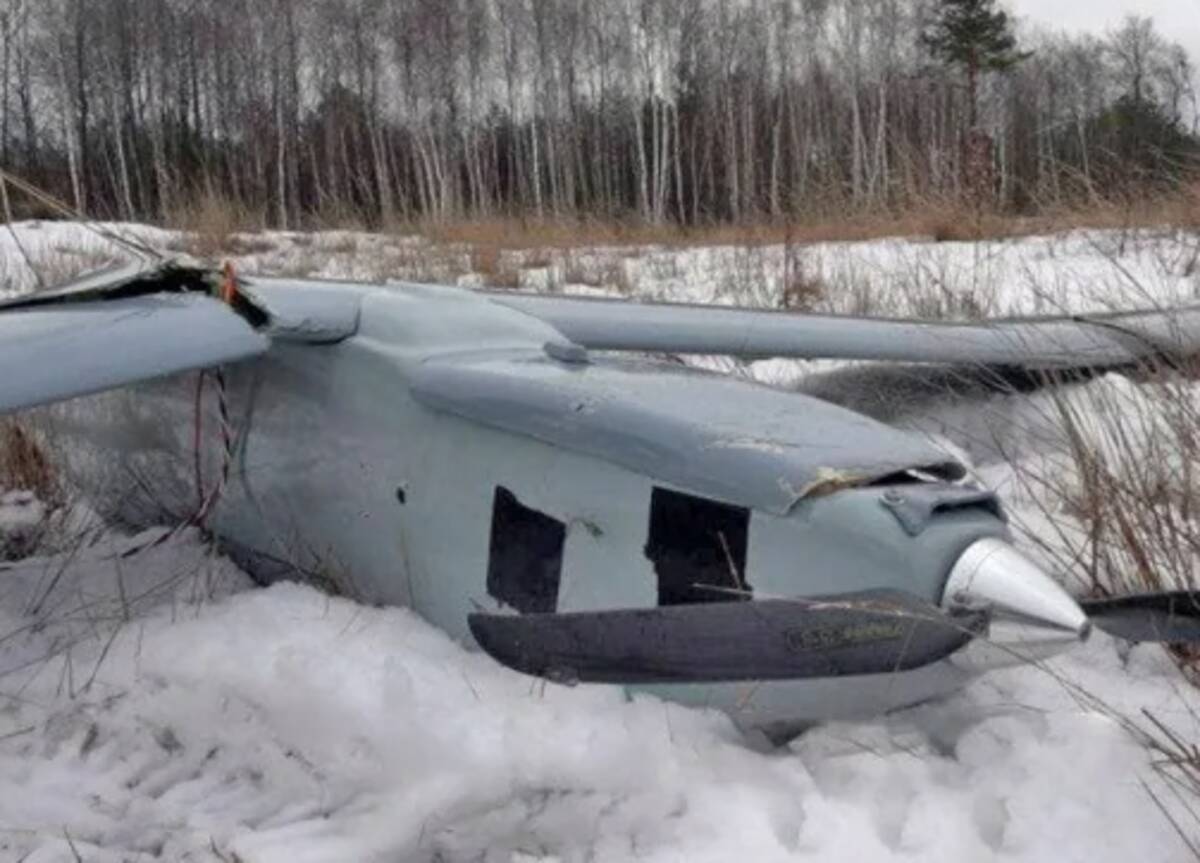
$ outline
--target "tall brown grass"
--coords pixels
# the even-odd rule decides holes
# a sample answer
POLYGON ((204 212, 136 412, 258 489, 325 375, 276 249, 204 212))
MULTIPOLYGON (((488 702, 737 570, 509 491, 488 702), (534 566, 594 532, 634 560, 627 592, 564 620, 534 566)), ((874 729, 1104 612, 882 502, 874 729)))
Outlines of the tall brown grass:
POLYGON ((1200 181, 1171 194, 1095 197, 1085 204, 1041 206, 1032 214, 971 205, 951 198, 928 198, 901 210, 880 209, 876 211, 794 219, 761 219, 739 224, 684 226, 672 223, 655 224, 621 220, 492 218, 460 220, 448 223, 402 222, 386 226, 387 232, 421 236, 436 244, 454 244, 490 249, 567 249, 583 247, 657 246, 675 248, 702 246, 745 246, 868 240, 892 236, 923 238, 938 241, 964 241, 1028 236, 1078 228, 1114 229, 1168 226, 1200 227, 1200 181))
MULTIPOLYGON (((1195 367, 1145 366, 1126 376, 1055 389, 1042 399, 1046 432, 1035 441, 1042 455, 1012 461, 1024 496, 1034 501, 1032 525, 1026 516, 1017 523, 1060 572, 1072 574, 1083 593, 1104 596, 1154 591, 1200 589, 1200 410, 1195 367)), ((1112 717, 1148 752, 1148 762, 1162 782, 1154 786, 1141 779, 1142 786, 1198 860, 1200 852, 1200 749, 1194 741, 1200 718, 1186 703, 1188 695, 1179 693, 1180 707, 1149 706, 1137 714, 1125 714, 1096 699, 1091 707, 1112 717)), ((1200 650, 1195 644, 1170 644, 1166 649, 1187 680, 1200 685, 1200 650)), ((1066 679, 1064 686, 1075 692, 1074 682, 1066 679)))
MULTIPOLYGON (((900 236, 946 241, 963 241, 1025 236, 1075 228, 1125 228, 1162 226, 1200 226, 1200 184, 1200 180, 1167 194, 1093 194, 1080 203, 1042 202, 1026 213, 975 205, 953 197, 927 197, 900 208, 881 208, 783 218, 756 217, 739 224, 718 223, 685 226, 673 222, 651 223, 628 219, 501 216, 440 221, 393 221, 379 228, 384 233, 421 237, 434 245, 459 246, 478 249, 485 262, 501 250, 559 249, 636 246, 685 247, 851 241, 900 236)), ((262 230, 269 223, 266 214, 210 191, 202 189, 167 213, 166 225, 189 233, 194 251, 207 256, 229 250, 232 236, 262 230)), ((301 229, 366 231, 367 223, 357 214, 336 210, 315 215, 301 229)))
POLYGON ((20 490, 34 492, 43 502, 52 503, 60 501, 62 488, 52 460, 47 454, 41 442, 20 422, 13 420, 2 420, 0 424, 0 490, 20 490))
POLYGON ((1042 544, 1064 570, 1074 573, 1089 592, 1097 595, 1200 587, 1200 406, 1196 402, 1194 381, 1162 369, 1142 369, 1137 383, 1117 378, 1070 390, 1052 390, 1046 399, 1058 439, 1051 444, 1060 454, 1022 469, 1021 476, 1045 516, 1071 520, 1079 529, 1061 530, 1042 544))
POLYGON ((169 213, 167 221, 170 226, 184 232, 185 237, 179 250, 203 259, 213 259, 223 254, 239 253, 236 235, 261 230, 265 224, 264 216, 229 198, 207 190, 202 190, 193 197, 181 202, 169 213))
MULTIPOLYGON (((441 282, 470 278, 490 287, 513 288, 536 284, 552 290, 564 283, 589 285, 631 294, 630 272, 621 258, 648 260, 657 254, 699 248, 754 249, 782 245, 787 251, 786 289, 779 306, 803 310, 818 305, 822 291, 813 273, 793 265, 804 258, 793 251, 817 243, 858 241, 887 237, 906 237, 929 242, 964 242, 1007 239, 1079 228, 1136 229, 1150 226, 1200 226, 1200 187, 1190 186, 1170 195, 1092 195, 1087 206, 1040 205, 1033 216, 968 204, 956 198, 926 198, 902 209, 824 213, 795 219, 758 219, 739 224, 680 225, 672 223, 654 224, 623 219, 499 217, 438 222, 391 222, 378 231, 399 241, 373 264, 372 278, 441 282), (544 269, 527 281, 526 271, 544 269)), ((272 252, 271 240, 254 235, 267 221, 265 215, 203 190, 172 212, 168 225, 184 232, 175 249, 213 262, 227 256, 272 252)), ((356 243, 349 235, 342 244, 316 243, 300 262, 286 264, 289 276, 322 269, 327 257, 356 255, 356 243)), ((336 210, 313 217, 306 227, 360 231, 365 227, 362 218, 336 210)), ((1200 269, 1200 251, 1194 265, 1200 269)))

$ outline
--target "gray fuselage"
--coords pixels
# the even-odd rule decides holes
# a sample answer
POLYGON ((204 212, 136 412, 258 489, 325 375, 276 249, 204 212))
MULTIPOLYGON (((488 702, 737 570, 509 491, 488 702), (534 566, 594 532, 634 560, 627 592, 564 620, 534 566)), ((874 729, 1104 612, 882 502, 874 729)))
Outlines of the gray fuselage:
MULTIPOLYGON (((224 396, 237 442, 227 484, 207 522, 233 557, 264 580, 297 575, 329 584, 363 601, 407 606, 466 645, 473 644, 466 617, 472 610, 505 608, 487 585, 499 490, 565 528, 554 611, 654 607, 661 597, 655 567, 646 550, 655 488, 720 502, 748 513, 743 575, 755 596, 790 598, 881 588, 901 589, 938 604, 954 559, 977 538, 1007 535, 1003 519, 944 482, 947 505, 930 504, 916 525, 887 503, 914 486, 902 471, 946 459, 920 441, 819 401, 653 359, 557 358, 562 337, 546 323, 463 289, 402 286, 327 288, 357 305, 355 335, 330 344, 277 342, 264 357, 225 368, 224 396), (522 391, 490 405, 488 370, 498 364, 523 364, 522 391)), ((197 372, 87 398, 40 410, 47 433, 63 440, 71 470, 104 511, 132 525, 187 517, 198 504, 197 478, 210 489, 222 470, 215 379, 209 373, 197 400, 197 372)), ((640 687, 678 701, 727 709, 742 726, 765 726, 876 713, 941 695, 961 685, 967 673, 947 661, 891 675, 790 681, 665 684, 640 687)), ((248 286, 274 302, 294 288, 267 280, 251 280, 248 286)))

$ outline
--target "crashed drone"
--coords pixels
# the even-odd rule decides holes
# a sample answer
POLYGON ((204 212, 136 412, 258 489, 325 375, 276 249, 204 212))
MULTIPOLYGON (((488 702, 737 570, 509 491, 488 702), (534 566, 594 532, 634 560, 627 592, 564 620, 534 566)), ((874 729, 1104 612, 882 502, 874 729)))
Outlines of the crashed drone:
POLYGON ((964 468, 922 439, 817 399, 685 367, 652 354, 725 354, 746 357, 844 358, 983 366, 1038 374, 1121 366, 1200 353, 1200 307, 1067 318, 1013 319, 972 325, 869 319, 479 291, 417 284, 374 285, 238 276, 179 264, 108 272, 0 306, 0 356, 9 372, 0 382, 0 413, 34 408, 26 419, 61 445, 69 470, 103 511, 127 524, 203 523, 233 558, 258 577, 333 580, 364 601, 407 606, 459 640, 526 674, 564 682, 624 684, 687 703, 724 708, 742 725, 780 734, 810 721, 884 711, 945 694, 985 670, 1050 655, 1087 639, 1092 624, 1134 641, 1200 639, 1200 618, 1186 594, 1157 594, 1078 602, 1011 545, 1001 504, 992 493, 964 482, 964 468))

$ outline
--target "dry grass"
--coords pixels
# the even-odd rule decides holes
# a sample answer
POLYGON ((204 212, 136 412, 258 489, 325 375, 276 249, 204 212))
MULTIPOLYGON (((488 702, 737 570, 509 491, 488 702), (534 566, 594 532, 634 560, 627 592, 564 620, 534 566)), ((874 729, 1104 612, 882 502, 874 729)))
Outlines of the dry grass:
MULTIPOLYGON (((1029 531, 1063 572, 1072 572, 1092 595, 1200 588, 1200 398, 1200 364, 1194 359, 1182 362, 1153 361, 1079 385, 1053 386, 1027 400, 1034 418, 1027 427, 1039 429, 1024 444, 1035 451, 1029 460, 1010 458, 1027 498, 1035 503, 1045 529, 1029 531)), ((1156 307, 1158 292, 1123 268, 1114 250, 1099 249, 1122 276, 1122 292, 1107 298, 1116 308, 1156 307)), ((1152 247, 1158 271, 1170 278, 1191 277, 1189 258, 1200 254, 1200 243, 1174 242, 1152 247)), ((1192 190, 1160 211, 1178 219, 1200 215, 1200 190, 1192 190)), ((1200 673, 1200 652, 1178 655, 1200 673)))
MULTIPOLYGON (((825 311, 871 312, 879 299, 860 295, 864 286, 842 284, 846 279, 822 277, 820 265, 805 259, 804 248, 819 243, 860 241, 886 237, 909 237, 935 242, 962 242, 1015 238, 1086 227, 1132 229, 1148 226, 1200 224, 1200 190, 1191 188, 1169 197, 1130 197, 1080 208, 1042 208, 1041 215, 1030 217, 970 206, 952 199, 929 199, 901 211, 878 210, 829 217, 690 227, 632 221, 566 218, 537 220, 518 218, 471 219, 442 223, 404 222, 388 225, 386 231, 406 244, 399 254, 380 262, 378 277, 449 283, 465 277, 489 287, 557 290, 570 283, 629 295, 644 277, 664 282, 657 268, 679 265, 675 253, 702 249, 725 250, 733 265, 716 275, 723 293, 754 305, 809 311, 836 303, 825 311), (784 269, 760 250, 781 246, 785 251, 784 269)), ((922 274, 910 294, 921 299, 895 311, 930 317, 977 317, 994 311, 988 299, 966 304, 928 283, 934 274, 922 274)))
MULTIPOLYGON (((732 272, 713 272, 725 292, 754 305, 801 310, 870 313, 880 304, 868 285, 850 284, 843 274, 822 274, 820 262, 805 260, 804 248, 818 243, 859 241, 885 237, 910 237, 931 242, 962 242, 1013 238, 1085 227, 1132 229, 1153 225, 1200 226, 1200 186, 1167 197, 1127 196, 1079 208, 1040 207, 1040 216, 1030 217, 969 206, 952 199, 928 199, 902 210, 857 212, 831 216, 692 227, 621 220, 562 218, 537 220, 503 217, 445 222, 397 222, 386 225, 380 245, 360 248, 362 218, 326 213, 312 224, 331 231, 295 260, 271 262, 273 241, 254 236, 264 217, 219 197, 202 193, 172 219, 186 234, 177 249, 210 260, 239 255, 261 255, 255 267, 292 276, 325 274, 366 279, 479 284, 492 288, 558 290, 569 284, 629 295, 645 280, 663 282, 661 267, 679 267, 678 253, 708 249, 733 260, 732 272), (757 252, 768 247, 784 248, 784 267, 757 252)), ((976 317, 994 311, 988 301, 962 306, 958 298, 921 284, 905 293, 925 298, 893 312, 933 317, 976 317)), ((1190 265, 1200 270, 1199 245, 1190 265)), ((933 276, 924 273, 914 280, 928 283, 933 276)))
POLYGON ((118 258, 113 254, 97 250, 63 247, 56 247, 48 250, 39 250, 31 253, 29 261, 18 255, 0 257, 0 295, 6 292, 20 293, 26 290, 49 289, 63 284, 79 276, 111 264, 118 258))
POLYGON ((373 277, 378 280, 395 279, 419 282, 454 284, 461 277, 470 274, 476 258, 472 250, 459 246, 430 246, 407 243, 390 250, 389 254, 375 263, 373 277))
POLYGON ((817 308, 825 295, 827 287, 818 268, 814 267, 807 259, 802 246, 789 244, 785 249, 784 272, 781 299, 781 306, 785 309, 795 311, 811 311, 817 308))
POLYGON ((505 254, 504 250, 498 245, 489 244, 472 246, 470 253, 471 270, 479 275, 487 286, 501 288, 517 288, 520 284, 520 267, 514 256, 505 254))
MULTIPOLYGON (((1012 460, 1021 496, 1034 505, 1016 517, 1017 525, 1042 551, 1057 571, 1071 574, 1085 594, 1104 596, 1167 590, 1193 590, 1200 586, 1200 408, 1195 368, 1146 367, 1128 376, 1109 376, 1082 386, 1064 386, 1028 400, 1040 409, 1043 432, 1027 444, 1040 449, 1033 457, 1012 460)), ((1194 805, 1200 798, 1200 750, 1193 739, 1200 720, 1180 694, 1181 709, 1165 708, 1165 722, 1146 709, 1139 715, 1123 715, 1098 702, 1094 707, 1113 716, 1148 752, 1149 762, 1162 781, 1159 793, 1143 781, 1143 786, 1173 827, 1200 859, 1200 812, 1194 805)), ((1200 685, 1200 651, 1195 644, 1166 644, 1168 653, 1191 683, 1200 685)))
POLYGON ((252 250, 239 247, 239 242, 244 243, 248 241, 235 235, 262 229, 264 222, 262 216, 234 201, 205 190, 169 214, 169 223, 188 235, 181 250, 202 259, 213 259, 225 254, 242 254, 252 250))
MULTIPOLYGON (((1200 585, 1200 413, 1193 374, 1181 375, 1172 370, 1146 368, 1135 380, 1111 377, 1087 386, 1052 390, 1044 400, 1053 439, 1040 442, 1056 454, 1033 462, 1036 467, 1019 469, 1019 477, 1055 533, 1039 542, 1061 570, 1073 573, 1089 593, 1102 596, 1149 591, 1191 589, 1200 585)), ((1181 653, 1189 661, 1199 657, 1181 653)))
POLYGON ((40 256, 34 263, 43 282, 48 287, 65 283, 82 275, 111 264, 114 259, 113 254, 97 251, 66 248, 56 248, 52 254, 40 256))
MULTIPOLYGON (((1025 414, 1019 421, 1026 433, 1005 456, 1013 470, 1016 488, 1006 488, 1015 525, 1040 550, 1053 570, 1070 576, 1077 591, 1096 596, 1200 589, 1200 365, 1155 363, 1093 379, 1046 379, 1047 389, 1014 398, 1025 414)), ((1177 702, 1167 699, 1137 713, 1117 709, 1082 691, 1071 679, 1060 681, 1084 706, 1116 721, 1145 751, 1152 776, 1135 778, 1194 857, 1200 861, 1200 748, 1195 740, 1200 717, 1191 705, 1193 696, 1181 690, 1177 702)), ((1200 645, 1172 644, 1165 648, 1187 679, 1200 686, 1200 645)), ((1175 200, 1156 212, 1178 228, 1200 211, 1193 201, 1175 200)), ((1144 305, 1153 295, 1139 286, 1127 297, 1113 298, 1116 305, 1144 305)), ((1165 271, 1190 275, 1172 258, 1161 262, 1165 271)), ((1097 219, 1115 217, 1110 213, 1099 213, 1097 219)))
POLYGON ((652 225, 633 222, 580 219, 558 219, 534 220, 515 218, 494 218, 478 220, 465 220, 449 223, 408 223, 392 226, 394 232, 421 236, 438 245, 461 245, 475 247, 522 250, 541 249, 571 249, 583 246, 678 245, 689 232, 675 225, 652 225))
POLYGON ((584 247, 652 246, 670 248, 769 245, 868 240, 894 236, 923 237, 939 242, 1020 237, 1078 228, 1131 228, 1164 226, 1200 227, 1200 181, 1171 194, 1096 199, 1084 206, 1044 205, 1033 216, 970 206, 952 199, 930 198, 902 210, 883 209, 840 216, 758 221, 739 225, 716 224, 689 228, 680 225, 582 219, 533 220, 514 218, 475 219, 446 223, 402 223, 389 226, 389 232, 420 236, 435 245, 456 245, 492 250, 567 250, 584 247))
POLYGON ((5 420, 0 422, 0 490, 20 490, 33 492, 42 501, 50 504, 60 500, 62 487, 52 461, 37 438, 16 420, 5 420))

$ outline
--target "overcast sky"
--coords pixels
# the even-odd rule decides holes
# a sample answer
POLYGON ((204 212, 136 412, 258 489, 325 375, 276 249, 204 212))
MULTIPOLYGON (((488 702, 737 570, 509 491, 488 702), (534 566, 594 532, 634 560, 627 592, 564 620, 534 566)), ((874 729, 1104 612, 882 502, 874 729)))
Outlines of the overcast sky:
POLYGON ((1100 35, 1116 27, 1127 14, 1133 13, 1150 17, 1154 20, 1158 31, 1167 38, 1183 45, 1188 51, 1194 65, 1200 66, 1200 0, 1071 0, 1007 0, 1008 7, 1026 21, 1051 28, 1072 31, 1090 31, 1100 35))

